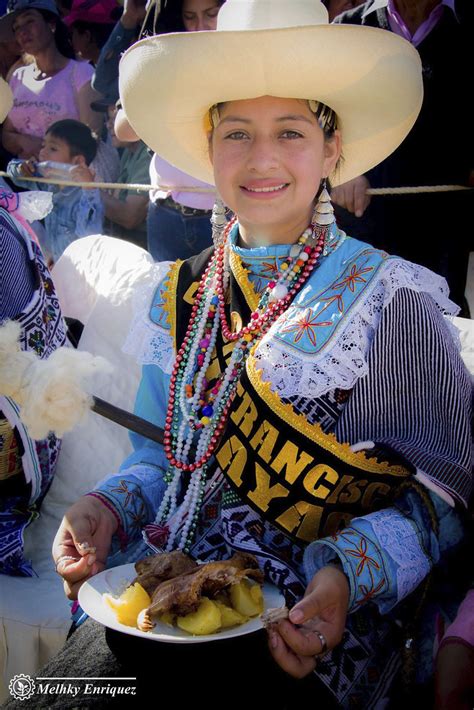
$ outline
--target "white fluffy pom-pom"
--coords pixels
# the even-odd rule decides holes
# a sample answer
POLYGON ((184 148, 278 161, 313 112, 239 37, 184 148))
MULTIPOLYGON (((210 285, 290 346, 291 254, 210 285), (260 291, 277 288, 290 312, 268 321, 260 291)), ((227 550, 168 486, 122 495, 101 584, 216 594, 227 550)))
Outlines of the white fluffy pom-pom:
POLYGON ((0 327, 0 394, 13 398, 20 406, 23 402, 23 394, 25 373, 28 369, 36 360, 34 353, 21 351, 19 341, 21 332, 21 328, 19 324, 13 321, 9 321, 0 327))
POLYGON ((60 347, 46 360, 38 360, 28 371, 28 383, 23 396, 23 405, 21 409, 21 417, 33 439, 42 439, 51 431, 61 438, 66 431, 69 431, 84 418, 91 406, 92 398, 84 389, 87 380, 99 371, 104 372, 111 371, 111 365, 103 358, 94 356, 88 353, 60 347))
POLYGON ((21 409, 20 416, 33 439, 44 439, 50 431, 60 437, 81 421, 91 407, 92 399, 85 389, 86 381, 99 372, 110 372, 113 368, 104 358, 67 348, 60 348, 54 351, 48 359, 41 360, 31 352, 21 352, 18 342, 21 327, 16 323, 9 322, 0 328, 0 393, 10 397, 18 403, 21 409))

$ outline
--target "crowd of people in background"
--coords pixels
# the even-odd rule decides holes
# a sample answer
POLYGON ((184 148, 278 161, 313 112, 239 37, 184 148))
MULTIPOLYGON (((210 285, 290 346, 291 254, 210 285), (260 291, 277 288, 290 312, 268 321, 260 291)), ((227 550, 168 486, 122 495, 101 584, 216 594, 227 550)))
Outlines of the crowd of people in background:
MULTIPOLYGON (((14 104, 1 128, 0 169, 6 173, 0 189, 17 192, 39 190, 52 193, 52 211, 43 219, 37 235, 47 264, 52 268, 72 241, 90 234, 103 234, 124 239, 148 250, 156 261, 185 259, 212 245, 210 220, 215 198, 212 186, 187 175, 156 154, 137 136, 121 108, 119 93, 119 64, 122 54, 140 38, 156 34, 215 30, 223 0, 164 0, 161 4, 139 0, 12 0, 0 3, 0 72, 13 91, 14 104), (67 187, 34 181, 41 177, 78 182, 67 187), (151 185, 149 192, 126 186, 151 185), (118 184, 114 189, 100 187, 103 182, 118 184), (98 187, 82 187, 82 183, 97 183, 98 187)), ((467 122, 470 81, 473 75, 472 43, 473 15, 471 0, 326 0, 330 22, 377 27, 404 37, 417 48, 423 63, 424 98, 421 112, 406 140, 383 163, 332 191, 338 225, 350 235, 424 266, 447 278, 452 300, 460 307, 460 315, 470 317, 465 291, 474 222, 471 192, 459 190, 370 196, 370 188, 474 186, 474 133, 467 122)), ((468 650, 472 660, 472 639, 442 645, 438 658, 438 681, 440 692, 449 695, 457 667, 463 667, 468 650)), ((472 603, 460 608, 467 621, 455 627, 457 636, 472 623, 472 603)))
MULTIPOLYGON (((94 2, 45 0, 35 3, 11 0, 0 24, 0 71, 14 92, 14 105, 2 127, 1 169, 6 170, 11 160, 28 161, 30 178, 50 125, 65 118, 83 122, 93 133, 99 147, 86 175, 92 180, 124 183, 162 185, 169 189, 154 186, 149 193, 128 189, 100 190, 105 233, 129 240, 147 249, 157 261, 186 258, 211 244, 210 218, 214 199, 211 187, 182 173, 147 148, 136 136, 118 107, 118 81, 120 56, 140 37, 172 32, 214 30, 223 0, 169 0, 160 4, 135 0, 94 2), (192 192, 176 188, 191 187, 192 192)), ((466 234, 472 232, 471 192, 452 191, 440 198, 438 193, 370 196, 370 188, 420 187, 442 185, 469 186, 473 181, 473 132, 465 132, 463 149, 452 149, 452 132, 446 129, 449 107, 465 105, 465 86, 471 64, 468 36, 472 13, 466 0, 384 1, 326 0, 330 21, 380 27, 404 37, 418 49, 423 60, 425 96, 422 111, 407 139, 392 156, 374 169, 332 192, 340 226, 348 233, 438 272, 447 279, 452 299, 461 307, 461 315, 470 315, 465 293, 470 246, 466 234)), ((100 224, 91 214, 71 235, 82 236, 100 224)), ((57 189, 54 202, 77 203, 77 190, 67 196, 57 189)), ((85 170, 76 170, 66 175, 74 180, 84 181, 85 170)), ((57 257, 73 236, 53 250, 57 257)), ((12 174, 19 169, 16 161, 8 168, 12 174)))

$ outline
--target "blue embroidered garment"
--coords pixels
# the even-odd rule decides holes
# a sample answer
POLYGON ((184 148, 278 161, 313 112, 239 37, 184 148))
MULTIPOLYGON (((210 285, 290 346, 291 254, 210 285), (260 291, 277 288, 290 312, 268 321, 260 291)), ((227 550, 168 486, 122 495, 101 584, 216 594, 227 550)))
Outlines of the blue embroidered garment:
MULTIPOLYGON (((255 359, 271 389, 311 421, 324 422, 324 429, 353 444, 362 441, 357 434, 358 419, 366 424, 366 443, 377 432, 379 407, 384 403, 385 443, 396 450, 402 447, 406 458, 417 466, 419 451, 433 452, 423 473, 461 500, 468 491, 467 478, 469 404, 465 395, 470 382, 441 314, 452 310, 441 281, 428 271, 386 255, 352 239, 333 235, 331 252, 312 275, 282 319, 269 332, 256 349, 255 359), (447 411, 447 417, 426 427, 413 407, 413 392, 417 392, 419 412, 425 397, 432 403, 425 384, 431 375, 417 367, 417 352, 402 347, 416 321, 430 345, 429 367, 435 372, 442 361, 445 381, 452 394, 448 408, 441 392, 435 405, 447 411), (392 412, 388 394, 396 381, 410 378, 395 407, 405 408, 402 432, 397 409, 392 412), (445 449, 436 442, 445 440, 448 435, 459 444, 450 453, 451 473, 447 485, 439 471, 439 462, 446 466, 445 449), (372 376, 374 347, 378 379, 375 387, 372 376), (288 362, 298 364, 296 375, 285 371, 288 362), (394 330, 391 312, 403 314, 394 330), (357 397, 357 422, 349 404, 357 397), (307 318, 309 307, 317 319, 307 318), (386 346, 389 330, 394 338, 386 346), (345 350, 351 354, 343 361, 345 350), (302 372, 307 379, 301 384, 302 372)), ((293 541, 241 501, 218 468, 207 482, 191 556, 204 560, 224 558, 234 549, 255 553, 266 576, 282 590, 289 605, 302 596, 306 584, 325 562, 339 558, 351 584, 350 611, 366 614, 364 623, 353 624, 351 614, 343 641, 318 667, 318 673, 343 707, 358 693, 385 681, 374 670, 381 665, 396 670, 397 664, 388 662, 397 651, 387 639, 396 627, 375 612, 396 612, 397 604, 413 591, 443 554, 459 541, 462 533, 458 515, 453 506, 430 493, 440 519, 440 536, 434 535, 419 496, 411 492, 402 493, 396 505, 357 519, 332 538, 324 538, 306 546, 293 541)), ((161 446, 132 433, 133 451, 117 473, 104 480, 96 490, 116 508, 130 544, 124 555, 116 540, 109 565, 136 559, 148 551, 141 534, 150 542, 156 532, 152 525, 166 486, 163 479, 168 463, 161 446)), ((166 266, 160 266, 163 277, 130 334, 128 348, 143 362, 143 375, 137 396, 136 413, 163 428, 167 405, 171 369, 174 358, 173 323, 167 302, 171 280, 166 266)), ((245 296, 245 277, 257 294, 277 270, 279 260, 288 253, 288 245, 243 250, 234 244, 231 266, 245 296)), ((361 495, 355 484, 346 495, 361 495)))
MULTIPOLYGON (((40 250, 20 224, 4 210, 0 208, 0 259, 6 256, 6 263, 0 266, 1 271, 5 267, 4 276, 13 275, 13 256, 17 257, 15 278, 2 281, 2 301, 5 311, 0 313, 0 323, 8 317, 21 324, 21 346, 23 350, 34 351, 40 358, 46 358, 59 346, 64 345, 66 337, 59 305, 51 278, 40 250), (19 290, 17 284, 23 284, 19 290)), ((19 407, 10 397, 0 397, 0 411, 7 421, 17 443, 17 454, 21 460, 21 469, 10 477, 8 469, 0 491, 0 573, 23 576, 31 576, 35 574, 29 561, 25 560, 23 552, 23 536, 25 528, 37 514, 42 501, 52 481, 61 442, 52 434, 42 441, 33 441, 19 418, 19 407), (22 481, 12 481, 21 477, 22 481)), ((5 443, 0 440, 0 451, 5 443)))

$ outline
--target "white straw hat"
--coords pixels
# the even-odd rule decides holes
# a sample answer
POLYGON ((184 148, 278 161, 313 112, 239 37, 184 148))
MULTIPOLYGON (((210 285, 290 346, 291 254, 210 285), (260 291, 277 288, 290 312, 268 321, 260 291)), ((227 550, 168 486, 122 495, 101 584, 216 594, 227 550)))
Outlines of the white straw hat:
POLYGON ((0 76, 0 123, 3 122, 6 117, 11 109, 13 105, 13 96, 10 87, 6 81, 0 76))
POLYGON ((332 179, 332 184, 339 184, 367 171, 394 151, 412 128, 421 106, 423 90, 420 58, 416 50, 405 40, 393 33, 380 29, 347 25, 329 25, 327 12, 320 0, 228 0, 219 11, 217 31, 176 33, 147 38, 133 45, 122 57, 119 74, 122 105, 133 128, 143 141, 163 158, 183 171, 206 182, 214 183, 212 168, 209 160, 206 128, 209 107, 220 102, 269 96, 318 100, 336 111, 341 129, 344 159, 332 179))

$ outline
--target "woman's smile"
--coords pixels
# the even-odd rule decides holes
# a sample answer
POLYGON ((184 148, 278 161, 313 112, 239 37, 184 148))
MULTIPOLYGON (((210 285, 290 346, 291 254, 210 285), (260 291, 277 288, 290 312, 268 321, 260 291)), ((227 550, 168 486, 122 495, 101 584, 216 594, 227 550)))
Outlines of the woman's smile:
POLYGON ((280 197, 287 192, 287 188, 289 187, 289 183, 281 180, 250 180, 243 185, 239 186, 247 198, 261 200, 273 200, 280 197))

